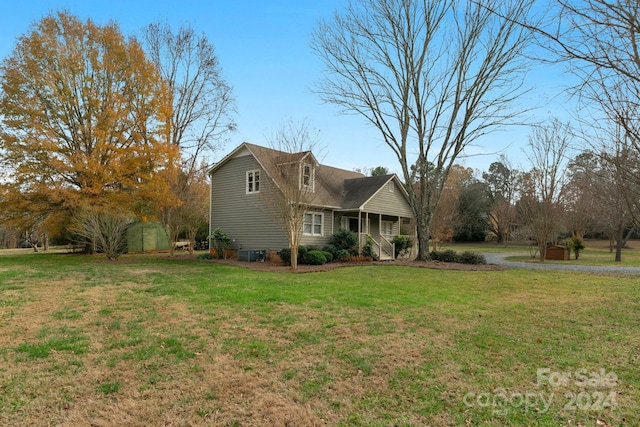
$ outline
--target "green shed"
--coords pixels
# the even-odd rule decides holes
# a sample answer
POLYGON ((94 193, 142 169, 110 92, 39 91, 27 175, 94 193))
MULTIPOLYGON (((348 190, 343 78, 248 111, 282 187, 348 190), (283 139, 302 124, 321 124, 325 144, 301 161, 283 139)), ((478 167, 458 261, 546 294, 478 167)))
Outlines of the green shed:
POLYGON ((167 234, 161 224, 157 222, 144 222, 140 221, 132 224, 127 231, 127 247, 129 252, 159 251, 171 249, 170 248, 167 234))

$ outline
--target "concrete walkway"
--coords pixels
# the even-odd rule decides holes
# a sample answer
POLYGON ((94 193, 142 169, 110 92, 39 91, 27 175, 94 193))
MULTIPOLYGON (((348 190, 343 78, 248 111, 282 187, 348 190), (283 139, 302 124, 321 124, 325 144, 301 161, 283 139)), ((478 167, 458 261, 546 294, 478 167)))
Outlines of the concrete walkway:
POLYGON ((505 254, 483 253, 488 263, 505 266, 511 268, 539 269, 573 271, 613 274, 633 274, 640 275, 640 267, 622 267, 600 266, 576 265, 571 265, 555 264, 535 262, 521 262, 509 261, 504 258, 512 256, 522 256, 522 253, 505 254))

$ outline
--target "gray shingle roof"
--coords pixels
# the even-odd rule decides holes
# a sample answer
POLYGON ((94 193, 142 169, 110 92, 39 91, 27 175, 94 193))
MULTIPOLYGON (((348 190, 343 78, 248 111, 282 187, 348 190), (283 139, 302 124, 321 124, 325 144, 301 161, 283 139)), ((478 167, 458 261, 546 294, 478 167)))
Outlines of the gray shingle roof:
POLYGON ((360 173, 337 168, 325 165, 318 164, 312 153, 308 151, 296 153, 288 153, 248 143, 242 144, 249 149, 268 174, 273 178, 279 171, 276 165, 297 162, 308 156, 316 164, 315 175, 315 191, 317 196, 314 204, 325 207, 348 210, 357 209, 373 196, 379 189, 393 178, 393 174, 381 176, 367 177, 360 173))

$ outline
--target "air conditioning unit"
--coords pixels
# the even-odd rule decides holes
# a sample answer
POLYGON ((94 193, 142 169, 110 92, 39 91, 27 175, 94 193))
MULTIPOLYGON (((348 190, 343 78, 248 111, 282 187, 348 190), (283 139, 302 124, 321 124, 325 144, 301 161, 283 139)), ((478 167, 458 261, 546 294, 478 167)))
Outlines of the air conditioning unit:
POLYGON ((259 261, 266 261, 266 250, 248 250, 242 249, 238 251, 238 261, 252 262, 259 261))

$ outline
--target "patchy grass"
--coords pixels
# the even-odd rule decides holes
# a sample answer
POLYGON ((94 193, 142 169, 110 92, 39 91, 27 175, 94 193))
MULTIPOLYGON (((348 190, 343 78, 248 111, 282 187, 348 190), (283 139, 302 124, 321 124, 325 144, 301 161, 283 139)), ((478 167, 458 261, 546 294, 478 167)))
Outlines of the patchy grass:
MULTIPOLYGON (((580 251, 579 259, 575 261, 575 255, 571 251, 570 260, 560 261, 546 260, 547 263, 578 265, 593 265, 617 267, 640 267, 640 240, 630 240, 622 252, 621 262, 615 262, 615 247, 612 253, 609 246, 609 242, 604 240, 585 240, 586 249, 580 251)), ((508 258, 509 260, 523 262, 539 262, 539 256, 532 258, 529 252, 529 247, 525 245, 511 243, 507 246, 497 245, 494 243, 474 243, 468 244, 464 243, 460 244, 455 243, 443 246, 444 248, 453 249, 459 252, 466 250, 483 253, 499 253, 518 254, 508 258)))
POLYGON ((518 270, 498 271, 452 271, 393 266, 361 266, 307 274, 266 273, 214 263, 154 256, 126 256, 114 263, 91 257, 39 254, 0 257, 0 425, 66 424, 71 425, 373 425, 637 425, 640 394, 640 336, 636 330, 640 311, 640 277, 518 270))

